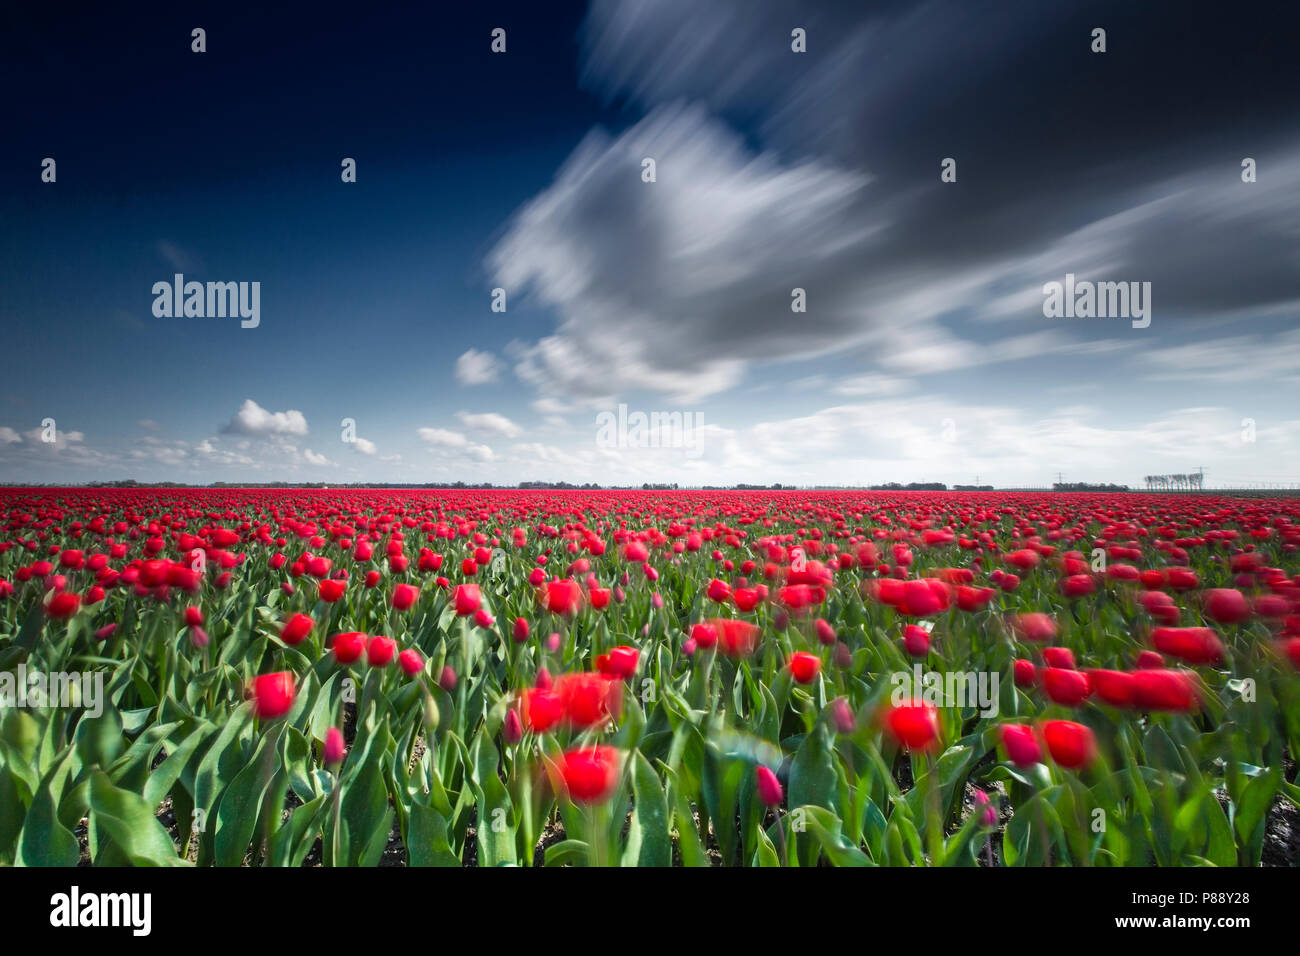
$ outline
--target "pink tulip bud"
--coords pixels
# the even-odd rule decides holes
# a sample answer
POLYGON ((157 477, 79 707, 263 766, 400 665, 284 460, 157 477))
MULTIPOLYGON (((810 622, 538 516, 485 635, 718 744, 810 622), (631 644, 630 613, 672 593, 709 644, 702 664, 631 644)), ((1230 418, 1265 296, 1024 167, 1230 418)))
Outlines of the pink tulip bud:
POLYGON ((831 714, 833 722, 838 732, 844 734, 852 734, 856 728, 856 719, 852 708, 846 697, 838 697, 831 703, 831 714))
POLYGON ((326 733, 323 751, 323 761, 327 766, 334 767, 341 763, 346 753, 344 738, 342 732, 336 727, 331 726, 326 733))
POLYGON ((512 708, 507 712, 503 728, 503 735, 507 744, 516 744, 522 739, 523 731, 521 721, 517 710, 512 708))
POLYGON ((756 776, 757 790, 760 801, 768 808, 777 808, 783 801, 783 792, 780 782, 775 774, 765 766, 759 765, 756 769, 756 776))

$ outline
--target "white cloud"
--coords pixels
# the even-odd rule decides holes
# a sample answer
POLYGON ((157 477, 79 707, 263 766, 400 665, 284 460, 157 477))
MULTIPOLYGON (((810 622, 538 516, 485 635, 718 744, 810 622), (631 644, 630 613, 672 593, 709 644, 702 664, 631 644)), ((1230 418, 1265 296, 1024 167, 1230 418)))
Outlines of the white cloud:
POLYGON ((323 466, 331 464, 330 460, 324 455, 313 452, 311 449, 308 448, 303 450, 303 455, 309 464, 316 466, 323 466))
POLYGON ((817 354, 860 334, 865 320, 859 265, 887 219, 861 202, 869 177, 811 160, 783 164, 773 154, 752 154, 737 135, 695 108, 662 108, 615 138, 595 130, 575 149, 549 188, 521 208, 488 259, 496 281, 513 292, 527 288, 561 315, 559 330, 534 344, 515 348, 516 374, 545 393, 583 401, 608 399, 626 390, 644 388, 687 399, 711 395, 737 384, 746 362, 817 354), (807 289, 808 313, 792 313, 792 288, 807 289), (641 181, 642 157, 657 159, 656 183, 641 181))
POLYGON ((422 427, 417 430, 418 438, 432 446, 431 450, 447 456, 465 458, 481 462, 489 462, 495 457, 491 447, 473 442, 462 433, 436 428, 422 427))
POLYGON ((467 428, 509 438, 515 438, 522 434, 523 428, 501 414, 491 412, 487 413, 470 413, 462 410, 457 416, 467 428))
POLYGON ((481 385, 495 382, 499 376, 500 363, 492 353, 481 351, 471 348, 457 359, 454 370, 454 376, 460 384, 470 386, 481 385))
POLYGON ((357 436, 352 443, 357 451, 365 455, 372 456, 376 454, 377 448, 373 442, 367 439, 357 436))
POLYGON ((246 399, 238 411, 222 429, 223 433, 256 436, 281 435, 305 435, 308 431, 306 419, 300 411, 294 410, 271 412, 263 408, 251 399, 246 399))
POLYGON ((12 428, 5 426, 0 428, 0 445, 7 445, 13 443, 22 443, 22 437, 12 428))

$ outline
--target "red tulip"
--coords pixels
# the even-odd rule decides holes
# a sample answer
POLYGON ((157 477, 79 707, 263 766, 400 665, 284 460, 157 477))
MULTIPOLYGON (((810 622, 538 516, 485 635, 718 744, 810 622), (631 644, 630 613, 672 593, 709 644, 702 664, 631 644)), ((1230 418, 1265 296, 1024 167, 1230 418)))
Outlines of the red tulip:
POLYGON ((1134 704, 1144 710, 1155 711, 1188 712, 1198 709, 1200 701, 1200 693, 1193 674, 1187 671, 1167 669, 1138 670, 1132 675, 1134 704))
POLYGON ((1048 667, 1042 670, 1042 680, 1045 691, 1051 700, 1061 705, 1074 707, 1083 703, 1090 694, 1090 684, 1087 676, 1079 671, 1048 667))
POLYGON ((814 622, 814 626, 819 642, 825 645, 830 645, 835 643, 837 636, 833 627, 823 619, 819 618, 814 622))
POLYGON ((544 733, 564 718, 564 702, 560 695, 548 689, 535 687, 524 690, 520 696, 520 711, 523 722, 529 730, 535 733, 544 733))
POLYGON ((367 636, 360 632, 348 632, 335 635, 332 642, 332 651, 337 663, 341 665, 351 664, 359 659, 366 650, 367 642, 367 636))
POLYGON ((749 622, 736 619, 711 619, 706 622, 714 629, 723 652, 727 656, 738 658, 752 654, 757 647, 761 632, 759 627, 749 622))
POLYGON ((1042 762, 1042 751, 1038 740, 1032 728, 1017 724, 1005 724, 1000 727, 1000 738, 1010 760, 1019 767, 1026 768, 1042 762))
POLYGON ((1011 625, 1013 630, 1021 639, 1033 642, 1040 642, 1050 640, 1056 637, 1058 632, 1056 622, 1050 615, 1039 612, 1028 612, 1017 615, 1012 618, 1011 625))
POLYGON ((597 659, 597 669, 601 674, 618 679, 626 679, 631 677, 636 673, 639 657, 639 651, 635 648, 627 646, 620 646, 611 649, 607 654, 599 655, 597 659))
POLYGON ((337 579, 321 580, 318 587, 320 599, 327 603, 335 603, 343 596, 345 589, 345 582, 337 579))
POLYGON ((409 648, 402 651, 398 654, 398 661, 400 669, 408 676, 414 676, 422 671, 424 667, 424 660, 419 651, 413 648, 409 648))
POLYGON ((1095 589, 1095 583, 1091 576, 1084 574, 1076 574, 1066 577, 1061 584, 1063 594, 1068 598, 1075 598, 1085 596, 1093 593, 1095 589))
POLYGON ((1207 664, 1218 664, 1222 660, 1224 648, 1218 637, 1212 629, 1205 627, 1159 627, 1152 630, 1151 634, 1154 647, 1161 653, 1178 658, 1194 665, 1207 664))
POLYGON ((711 579, 706 589, 706 594, 708 598, 716 603, 724 603, 728 601, 731 595, 731 589, 729 585, 718 579, 711 579))
POLYGON ((1073 670, 1077 667, 1071 649, 1056 646, 1043 649, 1044 660, 1049 667, 1073 670))
POLYGON ((62 591, 53 594, 45 605, 45 612, 50 618, 65 620, 74 616, 78 611, 81 601, 80 596, 72 592, 62 591))
POLYGON ((399 612, 407 611, 413 606, 419 596, 419 589, 409 584, 398 584, 395 588, 392 597, 392 607, 399 612))
POLYGON ((452 601, 457 615, 463 617, 472 615, 481 607, 481 593, 479 587, 474 584, 460 584, 454 589, 452 601))
POLYGON ((1216 622, 1222 624, 1233 624, 1247 620, 1252 615, 1251 607, 1244 595, 1240 591, 1232 589, 1212 589, 1205 592, 1203 602, 1206 615, 1216 622))
POLYGON ((581 608, 583 597, 579 583, 571 578, 546 582, 539 591, 539 598, 546 610, 559 615, 572 616, 581 608))
POLYGON ((554 690, 562 700, 567 721, 573 727, 583 729, 599 725, 612 718, 616 719, 621 711, 621 684, 602 674, 579 673, 561 676, 554 684, 554 690))
POLYGON ((794 652, 789 658, 789 667, 794 680, 800 684, 811 684, 816 678, 820 670, 821 662, 816 655, 805 652, 794 652))
POLYGON ((938 713, 933 705, 920 702, 912 702, 899 705, 888 705, 883 712, 883 725, 888 734, 898 743, 913 750, 926 750, 937 742, 939 734, 938 713))
POLYGON ((620 755, 617 749, 607 746, 596 746, 567 752, 560 758, 559 769, 564 789, 571 801, 581 805, 588 805, 602 802, 610 796, 617 784, 620 755))
POLYGON ((269 720, 281 717, 288 713, 294 702, 296 691, 294 676, 291 672, 279 672, 257 677, 252 680, 250 689, 256 715, 263 720, 269 720))
POLYGON ((1059 765, 1068 769, 1084 769, 1095 760, 1097 753, 1095 738, 1091 729, 1083 724, 1064 720, 1052 720, 1044 723, 1042 729, 1043 736, 1052 759, 1059 765))
POLYGON ((1120 671, 1100 669, 1095 669, 1088 672, 1090 684, 1096 696, 1106 703, 1120 708, 1132 706, 1135 695, 1135 682, 1134 675, 1120 671))
POLYGON ((396 655, 397 644, 394 640, 385 636, 372 636, 367 645, 367 662, 370 667, 384 667, 391 663, 396 655))
POLYGON ((918 625, 909 625, 904 628, 903 643, 905 651, 912 657, 924 657, 930 652, 930 633, 918 625))
POLYGON ((1032 661, 1024 659, 1016 659, 1013 666, 1013 674, 1015 685, 1023 688, 1035 686, 1037 680, 1037 669, 1032 661))
POLYGON ((295 613, 287 619, 281 629, 280 636, 285 643, 292 646, 301 643, 310 633, 314 626, 314 620, 308 615, 300 613, 295 613))
POLYGON ((186 625, 190 627, 198 627, 204 625, 204 616, 202 611, 199 607, 193 606, 185 608, 184 615, 186 625))
POLYGON ((718 639, 718 634, 716 629, 713 625, 706 622, 694 624, 691 631, 691 639, 699 648, 709 648, 715 645, 718 639))

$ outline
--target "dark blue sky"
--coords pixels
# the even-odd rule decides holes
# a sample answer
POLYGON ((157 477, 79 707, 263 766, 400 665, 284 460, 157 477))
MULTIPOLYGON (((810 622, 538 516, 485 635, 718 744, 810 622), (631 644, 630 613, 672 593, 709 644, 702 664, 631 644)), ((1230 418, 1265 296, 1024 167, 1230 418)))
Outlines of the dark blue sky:
POLYGON ((851 482, 928 479, 1039 484, 1060 469, 1079 479, 1140 481, 1143 474, 1205 467, 1225 479, 1300 480, 1296 413, 1300 154, 1295 5, 1258 5, 1239 15, 1187 4, 677 2, 489 3, 250 12, 131 9, 16 13, 4 35, 5 144, 0 153, 0 303, 5 382, 0 387, 0 480, 620 480, 851 482), (1040 287, 1067 274, 1153 283, 1153 325, 1044 318, 1040 287), (261 324, 154 317, 152 285, 178 271, 195 280, 261 282, 261 324), (608 449, 595 440, 594 416, 618 406, 699 414, 708 426, 699 449, 608 449), (957 157, 958 183, 939 184, 939 159, 957 157), (790 313, 790 288, 807 288, 809 313, 790 313), (341 418, 355 418, 363 443, 341 442, 341 418), (640 182, 640 157, 655 155, 659 181, 640 182), (1240 183, 1244 156, 1259 159, 1259 182, 1240 183), (808 30, 808 53, 790 51, 791 26, 808 30), (508 289, 508 312, 487 308, 493 287, 508 289), (1092 27, 1107 28, 1107 53, 1089 50, 1092 27), (357 159, 358 182, 340 182, 342 158, 357 159), (492 28, 507 29, 507 53, 490 52, 492 28), (39 181, 45 156, 57 159, 57 183, 39 181), (206 29, 207 53, 190 52, 192 28, 206 29), (59 441, 39 441, 44 418, 57 420, 59 441))

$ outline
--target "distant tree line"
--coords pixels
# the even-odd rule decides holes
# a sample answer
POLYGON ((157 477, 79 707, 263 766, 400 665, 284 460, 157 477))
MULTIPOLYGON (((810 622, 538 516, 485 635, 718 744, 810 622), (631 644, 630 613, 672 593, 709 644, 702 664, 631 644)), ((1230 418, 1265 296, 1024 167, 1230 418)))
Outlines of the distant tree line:
POLYGON ((1109 483, 1062 482, 1053 483, 1052 490, 1068 492, 1122 492, 1131 490, 1128 485, 1120 485, 1109 483))
POLYGON ((1191 473, 1158 475, 1147 475, 1144 479, 1148 490, 1201 490, 1203 486, 1203 471, 1191 473))

